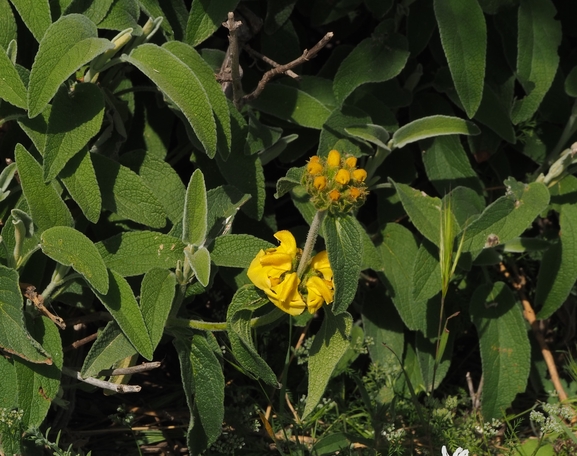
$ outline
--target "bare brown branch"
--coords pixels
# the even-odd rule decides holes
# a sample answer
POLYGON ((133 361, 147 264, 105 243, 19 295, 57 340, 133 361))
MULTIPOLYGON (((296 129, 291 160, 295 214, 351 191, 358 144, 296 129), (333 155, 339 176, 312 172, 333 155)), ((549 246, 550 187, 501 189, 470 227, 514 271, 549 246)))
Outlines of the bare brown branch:
POLYGON ((36 292, 36 288, 32 285, 27 285, 24 292, 24 296, 31 301, 40 312, 46 316, 58 326, 62 330, 66 329, 66 325, 63 319, 51 313, 45 306, 43 297, 36 292))
POLYGON ((255 90, 249 94, 245 95, 242 99, 243 102, 249 102, 257 98, 262 92, 266 86, 267 83, 273 78, 281 74, 285 74, 297 66, 311 59, 323 48, 327 45, 334 35, 333 32, 329 32, 314 46, 309 50, 305 50, 301 56, 294 60, 286 64, 278 66, 266 72, 259 82, 255 90))

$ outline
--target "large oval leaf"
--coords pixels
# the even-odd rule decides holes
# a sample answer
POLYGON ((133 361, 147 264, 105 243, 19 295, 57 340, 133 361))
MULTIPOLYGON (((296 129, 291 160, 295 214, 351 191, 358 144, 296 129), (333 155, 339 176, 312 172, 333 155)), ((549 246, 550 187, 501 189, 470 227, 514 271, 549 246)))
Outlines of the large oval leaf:
POLYGON ((35 225, 38 227, 39 231, 43 231, 54 226, 71 226, 73 223, 72 215, 56 189, 51 183, 45 183, 42 177, 42 168, 38 162, 31 156, 22 145, 17 144, 15 152, 15 156, 22 187, 25 196, 35 225))
POLYGON ((28 115, 31 119, 44 110, 50 100, 56 93, 61 83, 82 66, 97 56, 114 46, 109 40, 97 37, 97 30, 95 24, 83 15, 75 14, 61 17, 61 18, 49 27, 40 43, 39 49, 32 66, 28 88, 28 115))
POLYGON ((393 135, 391 142, 391 148, 400 148, 410 143, 431 137, 456 134, 471 135, 476 135, 480 133, 479 128, 471 122, 455 117, 439 115, 424 117, 411 122, 398 129, 393 135))
POLYGON ((196 46, 208 38, 221 26, 222 22, 226 20, 228 11, 234 11, 239 0, 206 0, 202 1, 194 1, 192 4, 186 28, 185 41, 192 46, 196 46))
POLYGON ((153 81, 170 99, 181 111, 188 121, 209 156, 214 157, 217 146, 217 135, 216 125, 213 115, 213 111, 205 90, 192 70, 169 50, 153 44, 143 44, 132 51, 129 56, 123 56, 124 60, 134 65, 153 81))
POLYGON ((361 267, 363 251, 360 232, 362 228, 354 217, 350 216, 342 217, 334 217, 329 215, 325 219, 323 225, 325 239, 329 260, 333 273, 335 289, 333 309, 335 314, 343 313, 352 301, 356 293, 361 267))
POLYGON ((482 285, 474 292, 470 306, 471 318, 479 335, 484 384, 482 398, 482 410, 485 420, 501 417, 518 393, 525 391, 531 363, 530 355, 531 351, 526 325, 520 307, 516 305, 515 298, 510 289, 502 281, 491 284, 482 285))
POLYGON ((153 349, 150 337, 139 306, 133 293, 132 289, 126 280, 116 272, 109 270, 108 280, 109 286, 107 293, 103 294, 94 289, 93 290, 95 294, 112 316, 132 344, 144 358, 151 360, 153 356, 153 349))
POLYGON ((527 96, 516 102, 512 112, 512 119, 515 124, 527 120, 534 114, 550 87, 556 74, 559 63, 559 58, 557 50, 561 42, 562 36, 561 23, 553 17, 558 13, 550 0, 523 0, 519 8, 518 17, 518 28, 517 77, 526 92, 527 96))
POLYGON ((13 105, 24 109, 27 107, 26 94, 26 89, 13 63, 3 49, 0 49, 0 73, 2 76, 0 79, 0 99, 6 100, 13 105))
POLYGON ((73 228, 60 226, 51 228, 43 232, 41 236, 41 247, 44 253, 51 258, 61 264, 72 267, 75 271, 83 275, 88 282, 100 293, 105 294, 108 290, 108 273, 104 262, 98 250, 92 241, 83 234, 73 228))
POLYGON ((406 38, 398 34, 387 34, 385 30, 386 23, 381 27, 377 27, 373 37, 364 40, 354 48, 352 52, 343 60, 335 76, 333 87, 336 98, 341 103, 360 85, 371 82, 384 82, 398 75, 405 65, 409 55, 406 38))
POLYGON ((482 97, 485 72, 485 62, 487 42, 487 32, 483 12, 477 0, 434 0, 434 8, 442 43, 454 84, 460 100, 469 118, 474 116, 481 102, 482 97))
POLYGON ((49 0, 11 0, 11 2, 15 7, 26 26, 33 35, 37 42, 41 42, 42 38, 52 22, 49 0))
POLYGON ((44 151, 44 179, 49 182, 61 171, 74 155, 79 152, 100 129, 104 115, 104 98, 97 85, 88 84, 77 84, 72 92, 63 87, 58 91, 54 99, 50 113, 46 135, 46 143, 44 151))
POLYGON ((207 229, 207 198, 204 175, 198 168, 193 173, 189 182, 186 193, 183 221, 183 227, 182 240, 187 243, 199 246, 204 242, 207 229))

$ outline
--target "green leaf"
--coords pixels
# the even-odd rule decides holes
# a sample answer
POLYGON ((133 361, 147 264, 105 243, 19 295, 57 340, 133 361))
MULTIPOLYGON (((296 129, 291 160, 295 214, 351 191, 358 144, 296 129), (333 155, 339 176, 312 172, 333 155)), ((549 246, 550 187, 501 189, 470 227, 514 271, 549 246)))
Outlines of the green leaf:
POLYGON ((109 269, 109 287, 106 294, 100 294, 97 289, 93 289, 94 293, 110 313, 121 329, 132 344, 142 356, 148 360, 152 360, 153 354, 153 349, 150 338, 139 306, 128 282, 119 274, 109 269))
POLYGON ((284 120, 293 122, 300 126, 317 129, 321 129, 324 123, 331 113, 331 109, 321 102, 320 100, 297 88, 283 84, 275 83, 271 83, 266 86, 264 90, 258 98, 251 101, 251 105, 256 109, 284 120))
POLYGON ((0 346, 5 351, 13 354, 33 363, 53 364, 52 354, 47 353, 38 342, 36 342, 27 330, 24 324, 22 294, 19 285, 19 276, 16 270, 5 267, 0 265, 0 320, 2 323, 0 326, 0 346))
POLYGON ((61 226, 51 228, 44 231, 41 235, 41 247, 43 252, 48 256, 57 262, 66 266, 70 266, 87 280, 93 288, 102 294, 106 294, 108 290, 108 273, 104 262, 98 250, 90 239, 80 232, 70 227, 61 226))
POLYGON ((560 233, 559 242, 551 246, 545 253, 539 269, 535 299, 535 305, 540 308, 537 319, 547 319, 565 302, 577 280, 577 206, 573 204, 565 204, 562 208, 559 221, 560 225, 560 233))
POLYGON ((308 369, 308 387, 306 404, 302 416, 303 419, 312 413, 322 398, 325 393, 326 387, 337 364, 350 346, 349 337, 352 327, 352 316, 347 312, 343 312, 338 315, 333 315, 330 310, 326 310, 324 319, 321 327, 315 336, 309 352, 308 369))
POLYGON ((379 277, 387 288, 398 312, 406 326, 411 330, 420 330, 426 333, 427 325, 427 300, 415 301, 413 294, 413 264, 418 253, 418 248, 412 233, 400 224, 389 223, 382 232, 383 239, 380 250, 384 267, 384 273, 379 273, 379 277))
POLYGON ((400 184, 393 182, 404 208, 411 220, 413 224, 429 241, 438 246, 440 241, 441 201, 439 198, 430 197, 423 192, 404 184, 400 184))
POLYGON ((384 349, 383 344, 385 344, 390 348, 402 359, 405 341, 404 332, 405 327, 403 322, 399 316, 391 299, 382 285, 379 283, 377 287, 366 289, 365 299, 362 309, 362 320, 366 339, 371 338, 374 343, 368 345, 368 349, 372 362, 385 366, 397 362, 390 350, 384 349))
POLYGON ((109 40, 97 37, 97 29, 93 22, 84 16, 76 14, 63 16, 50 26, 42 39, 31 70, 28 88, 28 114, 29 118, 35 117, 45 109, 50 100, 56 93, 60 85, 73 73, 83 65, 114 46, 109 40))
POLYGON ((123 165, 128 167, 140 176, 145 184, 149 187, 163 206, 168 217, 173 224, 179 222, 182 218, 186 189, 178 173, 165 161, 160 157, 156 156, 152 153, 142 150, 136 150, 121 155, 120 160, 123 165))
POLYGON ((520 5, 518 12, 518 27, 517 76, 518 80, 527 94, 523 99, 516 101, 512 111, 512 118, 514 125, 527 120, 535 113, 553 81, 559 64, 559 56, 557 51, 562 39, 561 23, 553 18, 558 13, 550 0, 523 0, 520 5))
POLYGON ((199 246, 204 243, 207 231, 207 197, 204 176, 200 169, 196 169, 191 176, 186 192, 183 220, 183 229, 182 238, 183 242, 194 245, 199 246))
POLYGON ((12 41, 17 39, 17 30, 16 21, 11 7, 8 0, 0 0, 0 47, 6 51, 8 47, 12 41))
POLYGON ((38 227, 39 233, 54 226, 72 226, 73 220, 70 212, 56 189, 52 183, 45 183, 42 177, 42 168, 34 158, 28 152, 22 145, 16 144, 15 156, 22 188, 30 209, 30 213, 36 226, 38 227))
POLYGON ((206 339, 211 334, 204 335, 197 334, 190 340, 178 337, 173 341, 178 354, 180 365, 181 377, 186 398, 191 417, 189 423, 187 434, 187 445, 192 455, 200 455, 210 446, 210 442, 215 440, 222 430, 222 422, 224 414, 224 378, 220 364, 206 339), (218 419, 218 429, 215 423, 218 419), (207 396, 200 399, 200 395, 207 396))
POLYGON ((577 66, 574 66, 569 73, 565 79, 564 86, 566 94, 573 98, 577 98, 577 66))
POLYGON ((195 1, 192 5, 186 28, 185 38, 185 42, 195 47, 211 36, 227 19, 227 12, 236 10, 235 9, 240 0, 207 0, 203 1, 195 1))
POLYGON ((267 9, 264 28, 266 34, 270 35, 277 31, 289 18, 293 10, 297 0, 279 0, 267 3, 267 9))
POLYGON ((461 186, 470 188, 476 191, 479 195, 483 195, 483 186, 477 174, 472 167, 466 152, 457 136, 442 136, 434 139, 431 147, 424 151, 422 155, 423 161, 428 178, 440 194, 444 195, 448 193, 457 186, 461 186))
MULTIPOLYGON (((350 127, 356 127, 370 123, 371 119, 366 112, 352 106, 345 105, 340 109, 335 109, 331 114, 324 124, 321 133, 317 150, 317 155, 326 157, 331 149, 337 149, 343 155, 351 155, 358 156, 363 155, 363 150, 360 149, 363 143, 347 133, 346 129, 350 127)), ((373 151, 367 147, 364 152, 373 151)))
POLYGON ((115 0, 102 0, 98 1, 82 0, 73 0, 66 9, 65 13, 68 14, 76 13, 81 14, 87 17, 96 24, 102 21, 109 11, 115 0))
POLYGON ((38 151, 42 154, 44 151, 48 121, 51 109, 51 105, 47 105, 43 112, 34 118, 32 119, 23 116, 18 119, 18 124, 30 139, 38 151))
POLYGON ((439 255, 437 247, 424 239, 415 258, 413 266, 413 285, 412 289, 413 293, 413 299, 416 301, 428 300, 436 295, 440 292, 442 287, 441 278, 441 273, 439 261, 439 255))
POLYGON ((324 219, 323 226, 325 239, 329 260, 333 273, 333 278, 335 290, 333 308, 334 315, 338 315, 345 311, 354 298, 356 293, 361 267, 363 253, 360 233, 362 229, 355 217, 349 215, 342 217, 334 217, 329 215, 324 219))
POLYGON ((349 134, 358 138, 369 142, 379 147, 386 149, 388 149, 387 143, 390 136, 383 126, 372 124, 368 124, 358 127, 348 127, 344 130, 349 134))
POLYGON ((439 29, 442 44, 456 89, 460 99, 469 118, 473 117, 481 102, 482 97, 485 72, 485 63, 487 43, 487 32, 483 12, 477 0, 434 0, 434 6, 435 14, 439 29))
MULTIPOLYGON (((220 362, 206 340, 204 336, 195 333, 190 349, 190 360, 192 368, 195 387, 195 406, 197 409, 201 424, 207 439, 205 449, 214 443, 222 431, 222 425, 224 418, 224 394, 225 380, 222 368, 220 362)), ((193 448, 198 449, 198 444, 195 443, 193 448)))
POLYGON ((63 354, 62 345, 58 328, 45 316, 32 320, 30 319, 27 325, 30 332, 37 342, 42 345, 44 349, 52 355, 53 364, 49 365, 43 364, 33 364, 19 358, 13 358, 18 384, 16 393, 18 397, 18 408, 23 411, 22 424, 25 429, 36 428, 42 424, 52 404, 52 400, 56 397, 60 387, 60 378, 63 361, 63 354))
MULTIPOLYGON (((18 383, 15 368, 12 359, 7 356, 2 356, 0 359, 0 378, 2 378, 3 386, 0 390, 0 408, 4 408, 9 410, 18 407, 18 399, 15 393, 18 388, 18 383)), ((4 447, 7 441, 3 440, 3 445, 4 447)), ((20 440, 20 436, 18 435, 18 440, 20 440)), ((7 436, 3 436, 4 439, 7 436)), ((2 449, 6 451, 6 448, 2 449)))
POLYGON ((112 3, 111 7, 104 18, 98 23, 99 29, 104 29, 121 31, 130 28, 137 30, 141 30, 138 24, 138 20, 140 12, 139 6, 137 0, 117 0, 112 3))
POLYGON ((438 388, 448 371, 451 364, 451 358, 454 338, 449 339, 449 343, 444 350, 442 359, 435 370, 435 362, 437 346, 436 342, 428 339, 423 336, 421 332, 415 332, 415 349, 425 391, 432 391, 438 388))
POLYGON ((164 269, 155 268, 148 271, 145 275, 141 285, 140 300, 141 310, 151 341, 153 350, 156 348, 163 334, 165 325, 170 312, 175 294, 176 279, 174 274, 168 270, 164 269))
POLYGON ((49 1, 47 0, 11 0, 11 2, 19 14, 26 26, 30 31, 36 40, 40 43, 52 22, 49 1))
POLYGON ((471 135, 476 135, 480 133, 479 128, 471 122, 455 117, 439 115, 424 117, 411 122, 398 129, 393 135, 390 145, 391 148, 401 148, 410 143, 431 137, 456 134, 471 135))
POLYGON ((100 131, 104 114, 104 99, 100 89, 94 84, 77 84, 72 92, 63 87, 58 91, 52 104, 46 135, 46 144, 44 150, 44 178, 46 182, 52 180, 64 168, 68 161, 86 145, 90 139, 100 131))
POLYGON ((178 41, 170 41, 162 46, 167 49, 187 65, 193 72, 206 92, 208 99, 213 111, 217 129, 217 146, 222 158, 226 158, 230 154, 231 146, 231 124, 229 107, 224 93, 221 86, 217 82, 213 70, 193 47, 178 41))
POLYGON ((189 66, 167 49, 153 44, 148 43, 139 46, 131 52, 129 56, 125 55, 121 58, 135 66, 154 82, 158 87, 180 110, 190 124, 209 157, 214 157, 217 147, 217 130, 212 108, 205 89, 189 66))
POLYGON ((215 265, 220 266, 242 268, 247 268, 260 250, 264 250, 275 247, 269 242, 248 234, 228 234, 216 237, 211 253, 211 259, 215 265))
POLYGON ((233 186, 221 186, 207 191, 207 205, 208 209, 207 218, 207 243, 211 240, 216 238, 220 235, 227 225, 231 224, 239 208, 246 203, 251 196, 241 192, 233 186))
POLYGON ((502 282, 482 285, 475 290, 470 305, 471 318, 477 330, 479 337, 484 383, 482 397, 482 412, 485 420, 502 417, 506 410, 511 404, 517 394, 525 391, 530 368, 530 357, 531 349, 527 333, 527 329, 520 306, 516 305, 515 298, 510 289, 502 282))
POLYGON ((281 178, 277 181, 276 188, 275 198, 277 199, 281 197, 285 194, 289 192, 297 186, 301 185, 302 178, 305 167, 300 167, 298 168, 290 168, 287 172, 286 176, 281 178))
POLYGON ((263 217, 266 193, 265 192, 265 181, 262 163, 257 155, 248 156, 241 154, 232 153, 226 162, 219 157, 216 160, 220 171, 228 183, 232 185, 244 193, 251 195, 251 199, 246 202, 241 208, 248 216, 259 221, 263 217))
POLYGON ((525 231, 542 211, 546 209, 549 202, 550 195, 546 185, 535 182, 530 184, 521 184, 522 188, 519 198, 511 190, 512 186, 508 186, 508 193, 495 201, 485 209, 481 215, 467 227, 464 236, 462 251, 466 252, 470 251, 474 252, 503 243, 518 236, 525 231))
POLYGON ((211 261, 211 256, 208 250, 203 246, 191 254, 187 247, 184 251, 185 257, 189 263, 199 283, 205 288, 208 284, 210 279, 211 261))
POLYGON ((124 276, 134 276, 141 275, 154 268, 169 269, 175 268, 177 261, 182 261, 185 244, 175 237, 157 232, 147 231, 123 232, 96 244, 97 248, 107 267, 124 276))
POLYGON ((333 88, 337 101, 341 104, 358 87, 363 84, 373 82, 383 82, 391 79, 399 74, 404 67, 409 56, 408 45, 405 37, 399 34, 393 33, 389 34, 385 29, 387 25, 384 21, 381 26, 377 27, 372 37, 361 41, 342 62, 334 78, 333 88))
MULTIPOLYGON (((0 98, 8 102, 17 107, 25 109, 27 107, 26 94, 26 89, 13 63, 3 49, 0 48, 0 74, 2 74, 2 78, 0 78, 0 98)), ((0 15, 1 13, 1 6, 0 8, 0 15)))
POLYGON ((137 353, 137 351, 124 334, 115 321, 110 321, 101 332, 99 331, 97 338, 87 354, 80 374, 84 377, 91 377, 98 376, 101 371, 109 368, 119 361, 137 353))
POLYGON ((227 311, 227 319, 228 329, 227 333, 231 346, 232 352, 235 358, 244 369, 257 378, 262 380, 269 385, 278 387, 278 382, 275 374, 265 361, 261 358, 256 349, 253 339, 253 331, 251 325, 251 319, 254 311, 266 305, 270 304, 270 301, 266 298, 251 284, 239 288, 233 297, 227 311))
POLYGON ((166 214, 163 207, 151 190, 147 187, 139 176, 128 168, 99 154, 91 155, 99 186, 102 194, 103 207, 129 220, 155 228, 163 228, 166 223, 166 214))
POLYGON ((382 263, 382 258, 371 237, 362 227, 359 231, 360 239, 361 237, 363 255, 362 256, 361 270, 370 269, 374 271, 382 271, 384 267, 382 263))
POLYGON ((95 223, 99 220, 102 207, 102 198, 90 154, 86 148, 69 160, 59 175, 61 181, 74 201, 78 204, 84 215, 90 222, 95 223))

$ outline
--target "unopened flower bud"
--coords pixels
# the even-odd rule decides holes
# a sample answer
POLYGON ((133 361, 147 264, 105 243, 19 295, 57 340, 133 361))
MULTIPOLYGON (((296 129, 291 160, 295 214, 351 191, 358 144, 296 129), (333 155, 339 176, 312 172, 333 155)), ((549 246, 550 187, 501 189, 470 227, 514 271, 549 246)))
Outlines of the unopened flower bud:
POLYGON ((340 169, 337 173, 335 178, 336 182, 337 182, 342 185, 346 185, 350 180, 350 174, 348 170, 344 169, 340 169))
POLYGON ((329 153, 327 159, 327 166, 332 167, 336 167, 340 166, 340 158, 341 160, 340 154, 338 151, 333 149, 329 153))
POLYGON ((314 180, 313 185, 318 191, 323 190, 326 186, 327 181, 325 176, 316 176, 314 180))
POLYGON ((310 161, 307 165, 307 172, 312 175, 317 175, 323 172, 323 167, 318 161, 316 162, 310 161))
POLYGON ((367 172, 364 169, 360 168, 358 169, 357 169, 352 172, 352 176, 354 180, 360 182, 364 182, 367 176, 367 172))
POLYGON ((346 167, 347 165, 349 168, 353 168, 356 167, 357 159, 356 157, 351 157, 353 156, 349 157, 345 160, 346 167))
POLYGON ((333 201, 337 201, 340 197, 340 193, 338 190, 334 189, 330 191, 328 195, 331 200, 333 201))

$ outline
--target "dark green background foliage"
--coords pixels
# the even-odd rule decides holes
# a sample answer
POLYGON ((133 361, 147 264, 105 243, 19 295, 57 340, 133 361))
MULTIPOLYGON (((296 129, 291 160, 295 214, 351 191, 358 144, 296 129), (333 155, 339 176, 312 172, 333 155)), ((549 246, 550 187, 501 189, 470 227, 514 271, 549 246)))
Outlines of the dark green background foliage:
MULTIPOLYGON (((352 335, 371 338, 370 361, 384 365, 397 361, 384 343, 401 358, 408 377, 399 377, 397 393, 408 395, 407 379, 419 394, 463 382, 457 360, 468 354, 476 383, 484 379, 481 409, 485 419, 502 416, 520 393, 541 394, 546 380, 543 375, 528 387, 529 371, 542 363, 517 295, 499 265, 525 278, 525 293, 540 319, 553 318, 571 296, 577 276, 577 181, 574 177, 577 81, 577 3, 558 0, 193 0, 0 0, 0 153, 5 164, 0 177, 0 216, 3 224, 0 251, 0 391, 0 408, 23 410, 21 431, 43 426, 66 427, 57 410, 71 400, 70 375, 94 377, 123 361, 171 359, 190 413, 186 434, 189 450, 198 455, 220 438, 225 412, 226 381, 242 372, 271 393, 280 386, 308 396, 301 417, 310 418, 331 379, 356 361, 352 335), (335 274, 335 302, 314 317, 306 315, 295 320, 300 327, 313 318, 306 382, 282 378, 284 354, 272 354, 258 342, 276 325, 288 334, 288 316, 282 316, 248 281, 245 270, 259 250, 275 245, 274 231, 291 229, 301 247, 315 212, 299 182, 303 166, 311 155, 326 156, 331 149, 354 156, 367 171, 370 196, 358 213, 325 219, 316 250, 327 248, 335 274), (247 98, 270 67, 257 52, 282 65, 296 59, 331 31, 334 35, 316 56, 290 67, 297 77, 279 74, 254 99, 247 98), (242 24, 239 33, 241 92, 232 89, 227 63, 228 31, 222 24, 231 10, 242 24), (62 349, 84 336, 71 328, 79 318, 98 339, 84 351, 62 349), (457 262, 447 294, 442 294, 441 263, 448 251, 457 262), (69 325, 60 327, 36 308, 42 301, 69 325), (436 345, 445 323, 449 334, 436 345)), ((19 437, 4 437, 4 449, 20 447, 19 437)), ((566 329, 564 322, 556 322, 560 336, 566 329)), ((254 400, 262 408, 268 402, 261 396, 254 400)))

